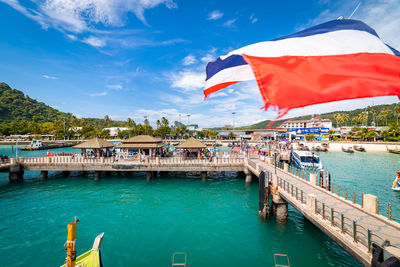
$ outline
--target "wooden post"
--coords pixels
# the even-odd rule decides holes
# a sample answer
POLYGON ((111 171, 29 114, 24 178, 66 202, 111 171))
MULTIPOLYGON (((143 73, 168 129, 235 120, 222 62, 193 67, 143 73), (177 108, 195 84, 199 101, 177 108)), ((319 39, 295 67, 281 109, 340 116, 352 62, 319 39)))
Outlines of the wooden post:
POLYGON ((40 179, 43 180, 47 179, 48 177, 48 171, 42 170, 40 174, 40 179))
POLYGON ((75 219, 75 220, 67 225, 68 232, 66 245, 67 255, 67 261, 66 266, 69 267, 73 267, 75 266, 76 254, 76 232, 77 222, 80 220, 75 219))

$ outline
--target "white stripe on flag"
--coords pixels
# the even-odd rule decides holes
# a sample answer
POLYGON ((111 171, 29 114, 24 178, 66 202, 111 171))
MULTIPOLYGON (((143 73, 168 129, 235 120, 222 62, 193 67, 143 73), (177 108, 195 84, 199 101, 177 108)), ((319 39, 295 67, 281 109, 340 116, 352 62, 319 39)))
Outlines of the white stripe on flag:
POLYGON ((240 55, 244 54, 252 56, 263 57, 301 56, 314 56, 337 55, 361 53, 381 53, 394 54, 379 38, 367 32, 356 30, 341 30, 339 31, 335 31, 303 37, 290 38, 281 40, 262 42, 246 46, 231 52, 227 55, 219 57, 222 59, 234 54, 240 55))
POLYGON ((214 75, 208 80, 206 82, 205 89, 207 89, 218 84, 222 83, 231 82, 235 82, 253 80, 255 79, 253 72, 251 68, 248 64, 244 65, 243 65, 227 68, 220 71, 214 75))

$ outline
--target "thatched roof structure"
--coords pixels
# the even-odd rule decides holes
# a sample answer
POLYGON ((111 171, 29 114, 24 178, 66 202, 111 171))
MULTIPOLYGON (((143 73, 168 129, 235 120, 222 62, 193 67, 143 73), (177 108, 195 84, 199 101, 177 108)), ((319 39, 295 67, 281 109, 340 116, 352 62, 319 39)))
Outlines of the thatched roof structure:
POLYGON ((115 145, 105 140, 97 138, 93 138, 93 139, 87 141, 74 146, 73 147, 73 148, 80 149, 94 149, 107 148, 114 147, 115 145))
POLYGON ((122 141, 123 144, 128 143, 161 143, 162 141, 161 139, 157 138, 147 135, 139 135, 134 137, 133 137, 126 140, 122 141))
POLYGON ((199 140, 192 137, 190 138, 184 142, 176 146, 176 149, 198 149, 207 148, 207 146, 201 142, 199 140))
POLYGON ((123 143, 115 147, 118 148, 122 148, 141 149, 152 149, 159 148, 163 146, 162 141, 161 139, 157 138, 147 135, 139 135, 125 140, 121 142, 123 143))

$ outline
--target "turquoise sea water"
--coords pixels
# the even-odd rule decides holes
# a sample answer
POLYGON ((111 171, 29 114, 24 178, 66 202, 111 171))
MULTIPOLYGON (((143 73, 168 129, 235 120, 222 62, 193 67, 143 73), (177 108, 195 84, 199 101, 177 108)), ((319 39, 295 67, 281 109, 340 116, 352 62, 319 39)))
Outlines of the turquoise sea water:
MULTIPOLYGON (((65 252, 63 245, 66 238, 66 224, 76 216, 80 219, 78 226, 78 255, 90 249, 96 234, 106 232, 101 249, 104 266, 170 266, 173 252, 184 251, 188 256, 188 266, 273 266, 273 253, 283 253, 289 255, 292 266, 355 266, 359 265, 352 257, 290 206, 288 224, 277 224, 274 217, 264 223, 258 219, 258 185, 254 183, 246 188, 243 178, 235 173, 213 173, 207 182, 203 182, 195 175, 173 174, 156 178, 146 183, 144 173, 128 174, 109 174, 94 182, 92 175, 80 176, 77 172, 66 178, 57 172, 51 173, 48 180, 40 181, 38 172, 26 172, 24 184, 8 184, 8 173, 0 173, 0 259, 4 266, 58 266, 64 262, 65 252)), ((366 191, 400 203, 398 196, 382 185, 393 180, 393 171, 399 162, 396 155, 373 153, 348 155, 343 153, 328 152, 320 155, 324 164, 332 174, 333 179, 350 185, 368 179, 363 185, 366 191)))

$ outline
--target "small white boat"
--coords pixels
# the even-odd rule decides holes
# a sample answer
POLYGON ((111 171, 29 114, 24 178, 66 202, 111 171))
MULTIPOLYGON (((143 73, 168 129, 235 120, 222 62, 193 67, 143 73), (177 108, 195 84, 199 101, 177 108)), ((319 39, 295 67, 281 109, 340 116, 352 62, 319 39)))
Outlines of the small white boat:
POLYGON ((319 157, 315 154, 313 152, 305 151, 295 150, 293 151, 292 152, 291 157, 293 161, 298 167, 303 168, 311 168, 322 169, 322 164, 319 157))
POLYGON ((400 187, 397 183, 397 179, 396 177, 393 183, 392 189, 395 191, 400 191, 400 187))

